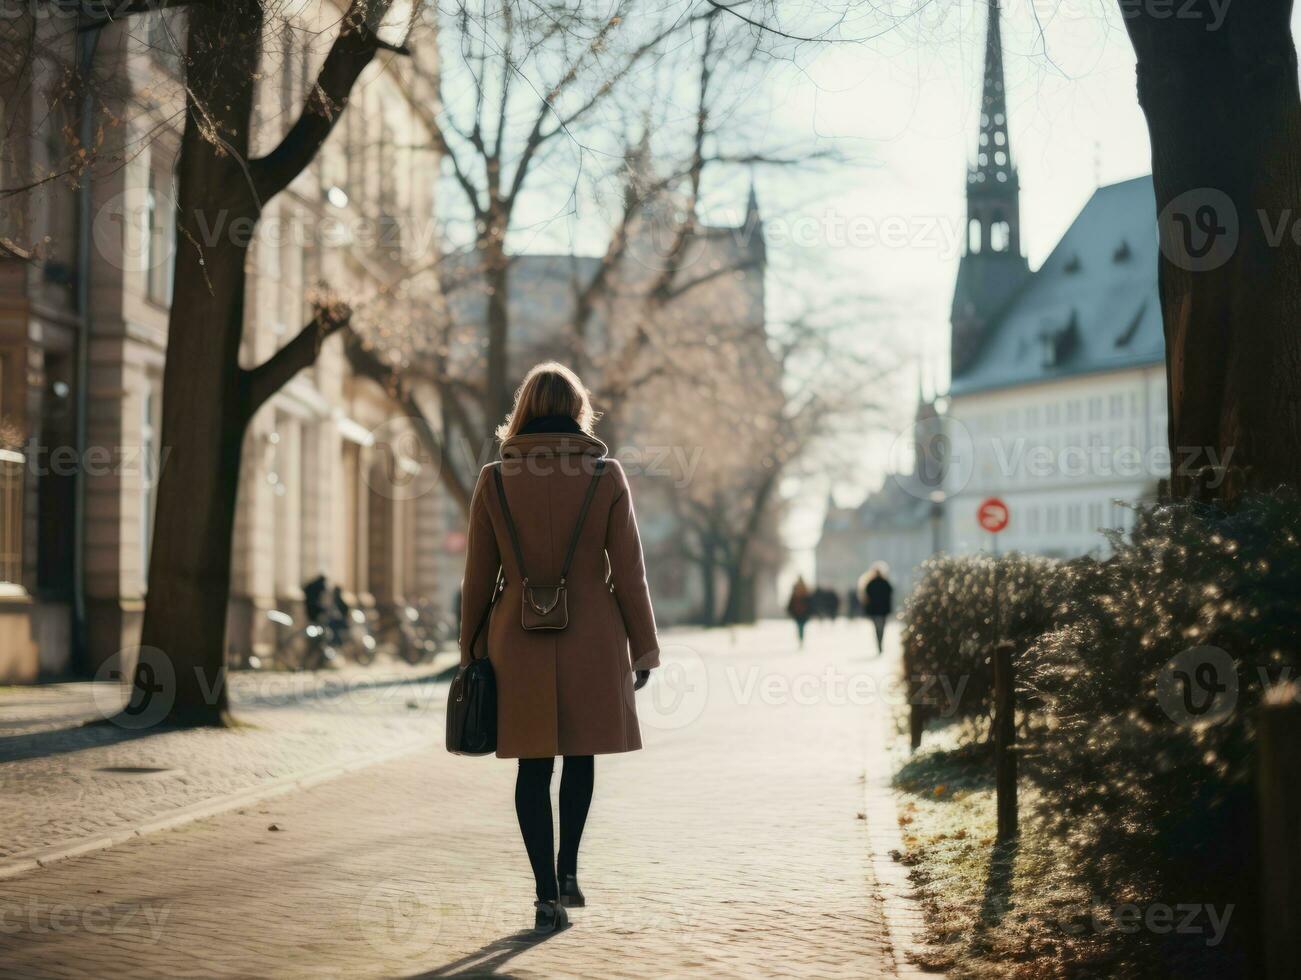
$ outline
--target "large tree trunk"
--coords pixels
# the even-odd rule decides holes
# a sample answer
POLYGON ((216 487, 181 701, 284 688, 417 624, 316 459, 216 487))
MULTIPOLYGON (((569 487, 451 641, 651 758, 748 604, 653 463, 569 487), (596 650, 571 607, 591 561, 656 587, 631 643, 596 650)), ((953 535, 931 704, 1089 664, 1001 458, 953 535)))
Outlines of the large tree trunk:
POLYGON ((702 626, 711 627, 715 625, 717 620, 717 586, 716 579, 718 567, 717 552, 717 545, 710 533, 701 534, 701 551, 697 564, 701 577, 701 613, 700 622, 702 626))
MULTIPOLYGON (((220 14, 203 4, 191 8, 187 113, 178 167, 178 248, 164 377, 161 439, 169 454, 159 477, 141 647, 157 650, 173 667, 175 689, 166 721, 184 724, 222 724, 226 708, 224 638, 230 583, 231 547, 245 418, 238 353, 243 329, 246 251, 259 210, 245 171, 261 18, 261 4, 250 0, 220 14), (230 18, 240 17, 240 34, 247 43, 234 43, 230 18), (212 128, 222 134, 222 147, 211 141, 212 128)), ((147 678, 138 677, 133 699, 149 697, 147 678)))
POLYGON ((750 509, 732 550, 733 557, 727 568, 727 591, 722 621, 723 625, 732 625, 743 622, 751 622, 755 617, 755 576, 751 567, 753 547, 778 482, 779 468, 773 465, 763 477, 750 503, 750 509))
POLYGON ((753 623, 755 619, 755 579, 740 563, 733 563, 727 567, 727 596, 721 625, 736 625, 753 623))
POLYGON ((1215 25, 1211 8, 1201 6, 1176 14, 1143 5, 1121 5, 1138 60, 1138 93, 1151 136, 1156 203, 1161 216, 1160 292, 1165 326, 1173 494, 1217 497, 1231 503, 1244 489, 1301 485, 1301 117, 1296 54, 1290 32, 1291 0, 1258 0, 1250 5, 1224 5, 1223 23, 1215 25), (1213 467, 1228 465, 1228 478, 1222 480, 1213 467))
POLYGON ((480 239, 481 260, 484 264, 484 277, 487 288, 487 346, 485 402, 487 437, 491 438, 494 429, 511 408, 511 392, 509 380, 510 365, 508 355, 510 324, 509 294, 510 276, 509 256, 505 252, 504 229, 505 215, 498 209, 491 209, 488 234, 480 239))

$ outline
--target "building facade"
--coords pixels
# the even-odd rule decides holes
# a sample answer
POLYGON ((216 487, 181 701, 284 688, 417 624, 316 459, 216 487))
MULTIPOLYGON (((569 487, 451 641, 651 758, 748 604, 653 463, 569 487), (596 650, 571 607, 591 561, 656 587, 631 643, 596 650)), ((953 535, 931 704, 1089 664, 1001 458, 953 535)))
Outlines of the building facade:
POLYGON ((943 509, 939 500, 944 471, 933 468, 935 442, 944 435, 945 419, 940 415, 938 401, 925 399, 919 391, 911 434, 911 470, 887 474, 880 487, 866 496, 857 507, 839 508, 829 499, 821 535, 815 551, 816 581, 818 586, 833 589, 843 598, 870 566, 878 562, 886 563, 897 601, 903 602, 917 580, 919 564, 942 549, 944 541, 943 509))
POLYGON ((1102 529, 1128 527, 1132 503, 1152 498, 1170 466, 1166 443, 1166 405, 1162 314, 1157 288, 1158 247, 1155 199, 1150 177, 1099 187, 1040 268, 1032 273, 1020 251, 1019 178, 1010 152, 997 2, 991 2, 976 161, 967 175, 968 234, 955 288, 951 318, 952 372, 946 416, 947 445, 951 448, 944 481, 947 550, 962 554, 990 548, 993 542, 975 521, 979 503, 993 495, 1008 503, 1011 523, 999 536, 998 547, 1064 557, 1106 550, 1102 529))
POLYGON ((1098 188, 1039 269, 1031 273, 1020 253, 1020 187, 1008 137, 997 2, 990 9, 976 162, 967 177, 968 235, 952 305, 952 380, 948 391, 947 434, 953 457, 946 468, 947 548, 956 553, 980 551, 994 544, 975 520, 982 499, 998 495, 1008 506, 1012 519, 998 541, 999 548, 1065 557, 1107 549, 1101 530, 1128 527, 1133 502, 1151 499, 1171 467, 1166 448, 1166 383, 1162 315, 1157 289, 1157 211, 1149 176, 1098 188))
POLYGON ((857 508, 829 508, 816 555, 818 583, 841 590, 851 575, 877 560, 886 560, 906 593, 922 560, 938 550, 961 554, 991 549, 996 543, 976 522, 982 500, 995 495, 1007 503, 1011 518, 996 547, 1064 558, 1107 551, 1104 530, 1130 527, 1133 503, 1152 499, 1169 469, 1162 318, 1156 280, 1158 240, 1152 179, 1144 177, 1098 188, 1040 268, 1032 271, 1021 250, 1019 177, 1011 152, 997 0, 990 1, 975 160, 968 170, 966 234, 951 307, 951 380, 947 395, 920 405, 913 431, 913 470, 892 475, 857 508))
MULTIPOLYGON (((137 642, 144 603, 156 478, 169 453, 159 442, 162 371, 166 348, 175 230, 171 190, 184 104, 179 65, 186 30, 180 9, 129 18, 102 29, 95 52, 97 158, 116 162, 6 201, 5 240, 46 242, 37 255, 0 255, 0 413, 19 437, 25 460, 19 561, 0 566, 1 681, 89 670, 137 642), (75 663, 76 636, 86 641, 75 663)), ((243 450, 227 644, 233 659, 266 649, 273 639, 265 613, 274 608, 301 615, 303 582, 325 572, 356 604, 384 606, 421 598, 447 610, 461 572, 455 546, 456 511, 430 478, 419 494, 401 492, 426 465, 383 390, 348 371, 338 338, 327 342, 317 363, 294 378, 251 422, 243 450)), ((425 81, 437 67, 425 62, 418 78, 405 58, 377 59, 363 72, 343 119, 312 166, 267 206, 250 257, 242 357, 247 367, 261 362, 309 322, 313 293, 322 282, 346 300, 371 294, 429 245, 429 235, 388 235, 395 215, 411 216, 417 231, 433 219, 437 161, 412 101, 434 98, 425 81), (371 234, 379 230, 388 247, 374 248, 371 234)), ((75 33, 56 18, 35 25, 67 38, 62 56, 56 34, 41 39, 55 54, 26 81, 7 63, 3 92, 7 136, 3 185, 55 167, 61 152, 58 61, 75 59, 75 33)), ((267 41, 254 118, 254 153, 266 152, 294 121, 329 47, 341 10, 314 4, 267 41)))

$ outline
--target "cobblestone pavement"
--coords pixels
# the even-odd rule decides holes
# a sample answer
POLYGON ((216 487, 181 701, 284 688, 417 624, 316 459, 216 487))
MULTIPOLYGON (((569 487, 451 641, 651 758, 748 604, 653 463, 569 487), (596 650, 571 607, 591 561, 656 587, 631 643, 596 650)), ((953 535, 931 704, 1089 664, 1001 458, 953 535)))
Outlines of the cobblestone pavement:
POLYGON ((863 783, 866 740, 879 736, 884 661, 866 659, 867 629, 842 625, 815 626, 807 652, 797 653, 785 623, 755 629, 668 637, 663 668, 639 698, 646 750, 598 759, 596 792, 579 866, 590 907, 572 911, 573 927, 540 943, 530 941, 532 883, 512 813, 513 764, 499 760, 450 757, 439 749, 422 751, 238 811, 152 835, 8 880, 0 894, 0 976, 412 977, 502 975, 521 977, 879 977, 896 975, 870 858, 863 783))
POLYGON ((446 680, 439 680, 446 659, 419 669, 396 664, 313 673, 232 673, 230 698, 244 727, 215 731, 165 731, 141 735, 109 725, 85 725, 86 721, 111 715, 121 703, 120 685, 84 683, 0 688, 0 862, 94 835, 110 833, 219 796, 252 789, 324 766, 440 739, 446 680))

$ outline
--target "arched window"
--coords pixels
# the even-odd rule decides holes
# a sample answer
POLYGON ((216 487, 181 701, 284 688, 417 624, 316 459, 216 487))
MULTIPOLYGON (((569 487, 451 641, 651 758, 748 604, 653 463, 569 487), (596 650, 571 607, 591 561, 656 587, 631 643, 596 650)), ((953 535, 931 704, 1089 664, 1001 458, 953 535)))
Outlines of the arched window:
POLYGON ((968 239, 968 250, 969 254, 977 254, 981 252, 983 244, 982 239, 982 229, 981 222, 976 217, 969 220, 968 239))
POLYGON ((1010 244, 1010 226, 1008 222, 1000 219, 993 222, 990 229, 989 240, 989 249, 994 252, 1005 252, 1009 250, 1010 244))

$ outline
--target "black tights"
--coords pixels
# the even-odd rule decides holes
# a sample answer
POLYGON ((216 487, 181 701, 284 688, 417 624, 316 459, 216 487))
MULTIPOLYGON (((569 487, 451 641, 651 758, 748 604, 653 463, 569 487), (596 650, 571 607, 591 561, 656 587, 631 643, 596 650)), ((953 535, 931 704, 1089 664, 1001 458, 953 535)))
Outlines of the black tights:
POLYGON ((560 787, 560 844, 558 857, 553 865, 554 843, 550 788, 554 765, 554 757, 520 758, 515 793, 515 806, 523 838, 535 878, 538 900, 554 900, 558 898, 557 875, 576 875, 578 850, 592 795, 594 780, 594 758, 589 756, 565 756, 560 787))

